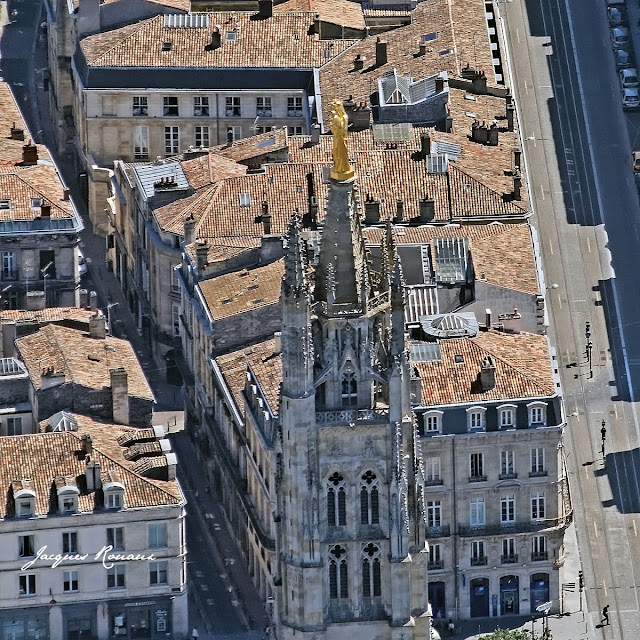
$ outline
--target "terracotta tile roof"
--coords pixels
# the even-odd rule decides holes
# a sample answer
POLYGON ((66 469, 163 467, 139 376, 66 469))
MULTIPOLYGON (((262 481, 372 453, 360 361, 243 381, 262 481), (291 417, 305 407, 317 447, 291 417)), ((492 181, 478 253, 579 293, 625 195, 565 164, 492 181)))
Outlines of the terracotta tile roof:
MULTIPOLYGON (((124 507, 131 508, 158 507, 183 504, 185 500, 178 483, 174 481, 163 481, 146 478, 134 472, 132 463, 127 461, 124 456, 125 449, 118 444, 116 438, 123 429, 118 425, 96 421, 83 416, 72 414, 78 425, 78 431, 52 432, 0 438, 0 455, 4 463, 0 466, 0 486, 4 494, 13 486, 14 492, 23 484, 29 485, 36 493, 36 514, 45 515, 51 510, 49 502, 51 487, 56 478, 71 477, 81 491, 78 500, 78 511, 87 513, 95 510, 95 493, 87 494, 83 476, 86 466, 86 462, 77 455, 81 448, 81 436, 86 433, 91 434, 93 445, 92 459, 100 463, 102 473, 118 475, 125 488, 124 507)), ((0 517, 7 517, 7 501, 3 500, 0 505, 0 517)))
MULTIPOLYGON (((189 12, 191 7, 191 0, 148 0, 151 4, 155 4, 172 9, 181 10, 185 12, 189 12)), ((123 1, 123 0, 102 0, 100 4, 112 4, 123 1)), ((80 0, 72 0, 73 2, 74 8, 78 8, 80 0)), ((124 0, 126 4, 127 0, 124 0)))
MULTIPOLYGON (((434 239, 439 237, 468 238, 476 279, 484 275, 486 281, 495 285, 535 295, 539 292, 536 267, 533 252, 530 229, 527 224, 471 224, 467 225, 429 226, 414 227, 399 225, 394 226, 396 242, 400 244, 420 244, 433 243, 434 239)), ((367 244, 379 244, 385 232, 380 228, 367 227, 364 231, 367 244)))
POLYGON ((180 163, 190 185, 195 189, 212 184, 220 180, 231 177, 246 175, 247 167, 225 157, 221 154, 217 153, 205 153, 194 158, 182 160, 180 163))
POLYGON ((256 20, 253 12, 219 12, 209 14, 209 28, 164 27, 164 16, 159 16, 117 29, 87 37, 81 41, 80 45, 89 66, 100 67, 246 68, 248 64, 258 68, 317 68, 352 45, 355 40, 321 40, 308 32, 316 14, 309 12, 276 13, 269 20, 256 20), (211 32, 215 25, 221 25, 222 46, 208 52, 204 47, 211 42, 211 32), (235 32, 237 39, 232 41, 226 39, 226 32, 235 32), (164 42, 172 42, 171 50, 163 51, 164 42))
MULTIPOLYGON (((237 236, 234 237, 206 238, 209 248, 207 256, 207 263, 212 264, 219 261, 223 261, 232 257, 237 256, 252 249, 259 247, 261 243, 260 238, 255 237, 237 236)), ((185 251, 190 258, 192 263, 195 264, 197 259, 196 254, 196 247, 198 243, 195 242, 185 247, 185 251)))
POLYGON ((402 17, 411 16, 412 12, 408 9, 392 8, 377 8, 374 6, 363 9, 364 17, 402 17))
POLYGON ((349 0, 288 0, 274 7, 274 12, 301 11, 309 11, 319 14, 320 20, 327 23, 343 26, 364 31, 366 27, 362 9, 360 4, 349 0))
POLYGON ((42 323, 59 321, 68 319, 89 324, 89 318, 96 312, 89 310, 72 307, 48 307, 42 310, 31 311, 27 310, 4 310, 0 312, 0 323, 19 323, 23 322, 42 323))
POLYGON ((282 259, 266 265, 229 273, 199 282, 199 286, 212 316, 216 320, 228 317, 264 306, 279 303, 282 277, 284 272, 284 264, 282 259))
POLYGON ((255 158, 287 148, 288 144, 287 128, 285 127, 246 138, 235 141, 230 145, 221 145, 212 148, 212 152, 216 154, 237 162, 241 162, 255 158))
POLYGON ((70 218, 75 216, 70 200, 64 200, 62 183, 54 167, 42 165, 35 165, 24 167, 16 167, 0 166, 0 200, 11 200, 11 209, 0 209, 0 220, 4 221, 15 220, 33 220, 41 215, 40 205, 32 209, 31 199, 41 199, 45 205, 50 205, 50 217, 55 219, 70 218))
POLYGON ((110 369, 121 367, 128 372, 128 392, 130 396, 153 400, 153 395, 130 342, 109 336, 103 339, 92 339, 87 332, 52 324, 48 324, 32 334, 16 340, 16 349, 27 368, 35 388, 39 389, 41 385, 41 372, 51 367, 54 372, 64 372, 66 382, 71 382, 92 389, 101 390, 105 387, 110 388, 110 369))
POLYGON ((495 83, 484 5, 473 0, 434 0, 420 3, 413 12, 411 24, 384 33, 381 37, 387 44, 387 64, 377 67, 375 61, 376 36, 367 37, 325 65, 320 71, 320 82, 323 99, 324 122, 329 123, 330 100, 336 97, 346 98, 351 95, 356 103, 370 101, 371 94, 377 91, 377 79, 395 68, 400 75, 413 77, 416 81, 445 70, 450 77, 458 77, 462 68, 467 62, 485 71, 490 85, 495 83), (436 34, 435 38, 429 40, 425 55, 418 55, 418 44, 427 34, 436 34), (363 70, 354 70, 353 59, 358 55, 367 57, 363 70))
POLYGON ((178 235, 183 235, 184 229, 184 219, 191 216, 197 221, 201 219, 208 209, 212 197, 220 187, 216 184, 203 187, 191 195, 158 208, 153 211, 154 216, 160 229, 168 233, 172 233, 178 235))
POLYGON ((414 363, 422 379, 422 405, 427 406, 507 400, 553 396, 556 392, 546 337, 528 333, 508 334, 495 331, 481 332, 476 338, 460 338, 439 341, 442 357, 440 361, 414 363), (488 355, 492 356, 496 369, 496 385, 492 390, 484 391, 478 387, 477 380, 482 361, 488 355), (455 363, 455 355, 462 356, 463 363, 455 363))
POLYGON ((280 354, 274 354, 275 343, 272 338, 262 342, 248 346, 233 352, 217 357, 216 360, 238 407, 242 410, 243 406, 243 393, 246 377, 247 368, 250 367, 257 379, 273 414, 278 416, 279 408, 280 387, 282 380, 282 363, 280 354))

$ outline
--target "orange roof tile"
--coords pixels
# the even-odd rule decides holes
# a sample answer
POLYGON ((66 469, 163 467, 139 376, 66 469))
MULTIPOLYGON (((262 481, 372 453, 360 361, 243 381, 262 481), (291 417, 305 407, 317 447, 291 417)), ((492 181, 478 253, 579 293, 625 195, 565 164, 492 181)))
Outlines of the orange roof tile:
POLYGON ((360 4, 349 0, 288 0, 274 7, 274 12, 299 11, 308 11, 318 13, 321 21, 328 23, 364 31, 366 27, 362 9, 360 4))

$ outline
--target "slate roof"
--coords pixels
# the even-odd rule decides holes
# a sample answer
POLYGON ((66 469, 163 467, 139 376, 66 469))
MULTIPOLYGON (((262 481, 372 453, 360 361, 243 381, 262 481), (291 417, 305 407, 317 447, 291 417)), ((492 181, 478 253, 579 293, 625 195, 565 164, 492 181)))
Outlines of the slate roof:
POLYGON ((288 0, 274 7, 274 12, 299 11, 309 11, 319 14, 320 21, 359 30, 364 30, 366 27, 362 9, 359 3, 348 0, 288 0))
POLYGON ((275 13, 271 19, 256 19, 256 14, 249 12, 218 12, 209 14, 209 28, 165 27, 162 15, 114 30, 90 36, 81 41, 80 45, 88 65, 94 67, 213 68, 317 68, 354 44, 353 40, 322 40, 308 32, 316 14, 312 12, 275 13), (216 50, 204 50, 211 40, 211 31, 217 24, 221 27, 222 45, 216 50), (227 40, 227 33, 235 33, 235 40, 227 40), (163 43, 171 42, 170 50, 163 50, 163 43))
MULTIPOLYGON (((36 514, 45 515, 50 511, 49 501, 52 484, 56 478, 71 477, 81 490, 78 500, 78 511, 83 512, 94 511, 96 493, 87 494, 83 482, 86 463, 78 454, 82 447, 81 438, 86 432, 92 436, 93 450, 92 459, 99 463, 103 474, 117 474, 125 487, 124 504, 126 508, 158 507, 184 504, 185 500, 178 483, 174 481, 162 481, 146 478, 133 472, 133 465, 124 458, 125 449, 117 443, 117 436, 127 429, 118 425, 93 420, 85 416, 71 414, 78 425, 78 431, 50 432, 0 438, 0 453, 3 463, 0 467, 0 486, 5 496, 12 485, 16 491, 24 482, 36 492, 36 514)), ((7 500, 0 502, 0 517, 7 517, 7 500)))
POLYGON ((233 272, 215 277, 199 282, 199 286, 211 314, 215 321, 271 304, 279 304, 282 277, 284 272, 284 263, 282 259, 266 265, 233 272))
POLYGON ((121 367, 128 372, 128 395, 153 400, 153 395, 130 342, 109 336, 103 339, 94 339, 86 332, 52 324, 43 327, 34 333, 16 340, 16 350, 27 367, 35 389, 41 389, 41 371, 51 368, 56 372, 65 372, 65 382, 78 384, 90 389, 101 390, 105 387, 110 388, 110 369, 121 367))
POLYGON ((508 334, 492 330, 479 333, 475 338, 459 338, 440 340, 441 360, 412 363, 418 370, 422 379, 422 406, 429 406, 510 400, 553 396, 556 392, 546 337, 530 333, 508 334), (492 356, 496 369, 496 385, 492 390, 483 391, 477 383, 482 361, 488 355, 492 356), (455 361, 455 356, 462 356, 462 364, 455 361))

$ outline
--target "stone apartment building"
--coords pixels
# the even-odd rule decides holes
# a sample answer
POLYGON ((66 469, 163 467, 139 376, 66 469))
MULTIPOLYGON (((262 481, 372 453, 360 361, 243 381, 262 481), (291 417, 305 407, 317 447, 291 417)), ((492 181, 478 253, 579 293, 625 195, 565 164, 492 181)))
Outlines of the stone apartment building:
POLYGON ((0 631, 3 637, 48 640, 112 639, 186 637, 189 632, 185 560, 184 496, 175 477, 176 458, 161 427, 136 430, 62 411, 42 422, 42 433, 0 439, 3 463, 0 475, 4 495, 0 525, 0 585, 3 595, 0 605, 0 631), (53 558, 58 553, 66 558, 56 566, 53 558), (121 559, 105 557, 105 553, 119 554, 121 559))

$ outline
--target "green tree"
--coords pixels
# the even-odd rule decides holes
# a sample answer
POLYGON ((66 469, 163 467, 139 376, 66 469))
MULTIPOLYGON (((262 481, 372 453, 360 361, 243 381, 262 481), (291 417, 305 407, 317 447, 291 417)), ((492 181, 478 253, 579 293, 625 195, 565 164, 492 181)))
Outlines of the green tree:
POLYGON ((480 640, 532 640, 532 636, 528 631, 520 630, 514 630, 496 629, 492 634, 481 636, 480 640))

